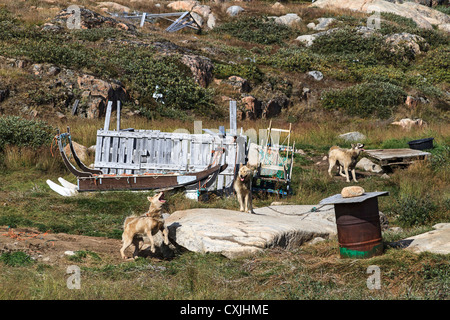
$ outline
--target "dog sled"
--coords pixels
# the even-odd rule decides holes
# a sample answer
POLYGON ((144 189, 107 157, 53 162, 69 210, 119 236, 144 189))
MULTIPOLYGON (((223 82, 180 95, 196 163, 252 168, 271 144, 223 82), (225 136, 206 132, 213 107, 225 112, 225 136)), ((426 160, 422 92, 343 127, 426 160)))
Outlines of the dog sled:
POLYGON ((167 190, 194 185, 207 186, 213 183, 219 174, 227 168, 227 164, 220 165, 222 156, 224 152, 224 148, 217 148, 212 152, 210 164, 203 170, 197 172, 177 173, 153 173, 131 174, 124 173, 116 174, 105 174, 100 170, 87 167, 80 159, 77 155, 73 146, 69 127, 67 133, 60 133, 59 130, 55 138, 57 142, 58 148, 64 163, 69 171, 77 177, 77 185, 71 183, 61 178, 58 179, 61 184, 61 186, 47 179, 47 183, 51 189, 63 196, 72 196, 79 192, 94 191, 144 190, 167 190), (68 144, 74 161, 78 167, 77 169, 70 161, 64 149, 63 143, 68 144))
POLYGON ((265 140, 260 146, 256 146, 257 154, 257 172, 255 176, 255 181, 253 191, 260 191, 278 194, 282 196, 291 194, 290 186, 294 159, 294 154, 295 142, 291 142, 292 125, 290 124, 288 129, 282 129, 272 128, 272 122, 271 120, 268 128, 267 128, 265 140))

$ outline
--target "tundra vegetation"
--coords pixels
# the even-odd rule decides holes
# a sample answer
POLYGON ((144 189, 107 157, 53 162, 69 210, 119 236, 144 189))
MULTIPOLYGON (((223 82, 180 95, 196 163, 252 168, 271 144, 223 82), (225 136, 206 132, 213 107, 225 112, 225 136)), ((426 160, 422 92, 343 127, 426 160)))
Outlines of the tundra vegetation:
MULTIPOLYGON (((281 200, 272 195, 254 194, 253 207, 267 206, 274 201, 287 201, 293 204, 316 204, 322 199, 337 193, 348 184, 338 177, 330 178, 326 172, 327 164, 323 159, 332 145, 350 148, 350 143, 337 138, 343 132, 358 131, 366 135, 365 148, 408 148, 408 140, 434 137, 432 156, 428 161, 388 172, 389 179, 363 172, 358 184, 368 191, 389 191, 390 195, 379 199, 380 210, 385 214, 391 227, 401 227, 400 231, 392 229, 383 232, 384 255, 364 260, 339 259, 337 239, 291 249, 269 248, 261 255, 230 260, 215 254, 180 253, 168 260, 152 257, 126 262, 92 251, 77 251, 57 265, 34 260, 25 252, 0 248, 0 299, 375 299, 449 299, 450 267, 448 255, 425 253, 417 254, 389 246, 390 242, 428 231, 437 223, 450 221, 450 128, 449 124, 450 56, 449 34, 436 28, 420 29, 413 20, 391 14, 382 14, 381 30, 363 36, 357 31, 366 25, 368 14, 339 10, 311 8, 308 1, 283 1, 284 9, 275 9, 269 1, 239 2, 245 10, 234 18, 225 14, 228 3, 205 2, 218 17, 217 27, 197 33, 184 29, 172 35, 164 31, 166 24, 159 22, 134 31, 108 27, 76 30, 45 30, 44 25, 70 4, 66 0, 32 1, 33 8, 26 2, 0 0, 0 225, 46 232, 120 239, 124 217, 147 210, 146 197, 153 192, 134 193, 126 192, 84 194, 63 199, 47 187, 45 180, 61 177, 74 182, 52 145, 56 129, 70 126, 73 140, 88 147, 96 143, 96 131, 103 126, 103 118, 71 115, 71 107, 77 98, 83 103, 86 96, 74 82, 45 73, 35 73, 30 68, 36 64, 56 66, 64 75, 87 74, 124 86, 130 98, 123 104, 122 127, 170 131, 183 127, 193 133, 193 120, 202 120, 203 128, 215 128, 228 123, 228 101, 234 98, 243 114, 247 109, 241 98, 251 95, 265 107, 271 99, 282 96, 289 101, 273 119, 273 126, 283 128, 292 122, 294 147, 305 152, 296 154, 291 197, 281 200), (187 54, 205 57, 214 65, 210 86, 201 86, 195 80, 189 67, 180 61, 187 54), (332 17, 334 31, 317 38, 310 47, 295 40, 299 35, 316 33, 306 26, 320 17, 332 17), (415 34, 423 40, 413 48, 404 44, 392 49, 386 43, 386 36, 399 33, 415 34), (74 264, 81 268, 81 290, 69 290, 66 285, 66 266, 74 264), (382 286, 380 290, 369 290, 366 285, 368 265, 380 266, 382 286), (405 117, 424 119, 428 127, 404 130, 389 123, 405 117), (291 26, 276 24, 270 17, 295 12, 303 21, 291 26), (232 75, 249 81, 251 92, 243 92, 227 83, 232 75), (318 81, 307 75, 311 71, 320 71, 325 79, 318 81), (407 96, 414 96, 414 105, 405 104, 407 96), (154 99, 155 92, 162 95, 162 100, 154 99)), ((167 194, 167 213, 198 207, 240 209, 236 198, 211 196, 206 202, 191 201, 178 191, 167 194)), ((239 119, 238 127, 259 129, 267 128, 270 118, 239 119)), ((118 3, 140 11, 155 12, 154 2, 122 0, 118 3)), ((77 3, 96 11, 96 1, 82 0, 77 3)), ((448 6, 439 6, 438 10, 448 14, 448 6)), ((90 153, 88 163, 92 163, 95 157, 90 153)), ((165 1, 160 5, 169 11, 165 1)))

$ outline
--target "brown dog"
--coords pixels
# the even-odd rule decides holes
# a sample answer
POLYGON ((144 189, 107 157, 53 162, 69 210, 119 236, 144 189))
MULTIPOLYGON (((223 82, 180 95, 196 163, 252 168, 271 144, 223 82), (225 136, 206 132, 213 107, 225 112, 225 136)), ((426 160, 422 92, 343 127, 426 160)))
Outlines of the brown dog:
POLYGON ((346 181, 350 183, 349 174, 349 169, 351 170, 353 179, 355 182, 359 182, 356 180, 355 167, 357 162, 357 158, 363 150, 364 144, 359 143, 355 145, 353 143, 351 149, 343 149, 336 146, 331 147, 329 153, 328 158, 329 164, 328 174, 332 177, 331 171, 336 164, 339 168, 339 173, 341 176, 346 177, 346 181), (345 174, 341 171, 344 170, 345 174))
POLYGON ((253 212, 252 203, 252 192, 253 168, 247 165, 241 166, 239 170, 238 175, 233 184, 240 206, 240 212, 246 212, 251 213, 253 212))
POLYGON ((161 212, 162 210, 162 206, 165 202, 162 192, 152 197, 147 198, 150 203, 149 211, 141 216, 130 216, 125 219, 124 224, 124 231, 122 237, 123 244, 120 252, 123 259, 127 259, 124 252, 133 242, 135 249, 133 256, 134 259, 139 253, 139 242, 143 240, 141 234, 145 234, 149 238, 151 245, 151 252, 155 253, 155 247, 153 237, 158 231, 162 231, 164 238, 164 242, 167 246, 169 244, 168 235, 168 230, 165 225, 161 212))

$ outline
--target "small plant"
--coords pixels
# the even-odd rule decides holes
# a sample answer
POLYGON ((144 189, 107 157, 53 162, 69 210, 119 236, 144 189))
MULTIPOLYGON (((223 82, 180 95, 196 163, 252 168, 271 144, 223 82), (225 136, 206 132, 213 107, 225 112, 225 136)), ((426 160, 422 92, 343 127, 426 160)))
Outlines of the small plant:
POLYGON ((307 50, 299 48, 290 48, 286 49, 281 49, 277 51, 274 55, 268 55, 262 56, 258 58, 258 63, 259 63, 288 71, 292 71, 305 72, 311 70, 316 63, 316 60, 318 60, 317 55, 312 53, 307 50))
POLYGON ((248 16, 222 24, 222 25, 214 29, 217 34, 226 33, 243 41, 264 44, 281 44, 286 40, 292 37, 293 34, 291 28, 285 25, 279 24, 268 18, 264 17, 260 17, 248 16))
POLYGON ((30 256, 23 252, 19 251, 13 253, 9 252, 3 253, 0 257, 0 261, 9 266, 15 267, 20 266, 26 266, 30 265, 34 262, 33 261, 30 256))
POLYGON ((414 140, 407 137, 406 137, 402 139, 388 139, 384 141, 383 142, 381 146, 382 149, 391 149, 408 148, 408 141, 414 140))
POLYGON ((248 64, 221 64, 219 63, 215 65, 214 72, 215 78, 222 79, 227 78, 234 75, 239 76, 248 80, 258 83, 262 81, 264 76, 263 74, 256 64, 252 63, 248 64))
POLYGON ((427 197, 423 197, 419 198, 408 195, 409 196, 404 196, 397 199, 393 209, 392 210, 394 214, 398 215, 397 221, 403 226, 409 227, 422 225, 430 221, 434 212, 437 208, 435 204, 427 197))
POLYGON ((81 250, 83 251, 76 251, 74 255, 68 257, 67 259, 74 262, 81 262, 89 256, 94 260, 96 261, 100 261, 102 259, 94 252, 89 251, 85 251, 81 250))
POLYGON ((7 145, 11 145, 19 147, 28 147, 37 148, 43 145, 50 144, 55 133, 55 129, 44 121, 36 120, 29 120, 16 116, 9 116, 5 117, 0 117, 0 151, 7 145))
POLYGON ((420 66, 423 71, 431 78, 433 83, 450 83, 450 74, 448 71, 450 68, 450 46, 441 46, 429 52, 422 62, 424 63, 420 66))
POLYGON ((332 110, 335 109, 340 109, 345 110, 347 114, 356 116, 367 117, 375 115, 381 118, 388 118, 396 108, 400 104, 404 101, 406 94, 401 87, 389 83, 379 82, 374 82, 370 83, 364 83, 360 84, 340 90, 331 90, 324 93, 322 97, 322 106, 326 109, 332 110))

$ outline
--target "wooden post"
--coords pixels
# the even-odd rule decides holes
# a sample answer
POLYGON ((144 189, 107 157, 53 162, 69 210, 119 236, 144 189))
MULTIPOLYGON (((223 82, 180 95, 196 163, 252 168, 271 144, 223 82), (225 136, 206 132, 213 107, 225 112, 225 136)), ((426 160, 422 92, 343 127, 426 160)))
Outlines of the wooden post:
POLYGON ((104 126, 104 130, 107 131, 109 130, 110 121, 112 105, 112 101, 108 101, 106 113, 104 126))
POLYGON ((72 115, 75 115, 76 114, 79 103, 79 102, 78 98, 76 101, 75 99, 75 102, 72 108, 72 115))
POLYGON ((121 108, 121 104, 120 100, 117 100, 117 107, 116 114, 117 120, 116 129, 119 133, 120 129, 120 116, 121 108))
POLYGON ((141 29, 144 25, 147 13, 144 12, 142 15, 142 17, 140 23, 140 24, 141 29))
POLYGON ((237 133, 237 108, 236 101, 230 101, 229 107, 230 111, 230 132, 232 135, 236 135, 237 133))

